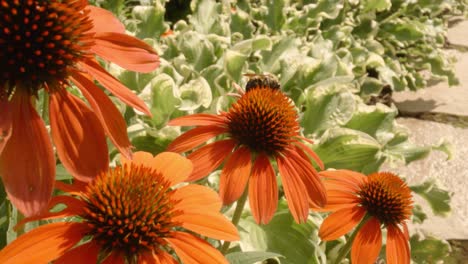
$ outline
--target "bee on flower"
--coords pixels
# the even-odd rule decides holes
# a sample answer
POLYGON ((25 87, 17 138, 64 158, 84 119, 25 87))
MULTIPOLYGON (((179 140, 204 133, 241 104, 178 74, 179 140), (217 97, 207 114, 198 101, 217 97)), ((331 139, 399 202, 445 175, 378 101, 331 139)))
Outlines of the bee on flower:
POLYGON ((220 178, 220 186, 219 193, 224 204, 229 204, 239 199, 247 188, 251 210, 255 220, 259 223, 265 224, 269 222, 277 208, 278 200, 278 189, 274 164, 278 169, 290 210, 296 222, 305 222, 308 216, 310 204, 321 207, 326 204, 326 198, 325 189, 313 164, 314 161, 319 167, 324 168, 320 158, 303 142, 311 142, 300 135, 300 127, 298 119, 298 114, 291 99, 281 91, 278 81, 270 75, 251 75, 245 91, 238 94, 238 98, 228 111, 216 115, 212 114, 195 114, 181 117, 171 120, 168 124, 174 126, 196 126, 177 138, 169 145, 168 150, 180 153, 195 150, 187 156, 194 164, 194 171, 187 180, 192 181, 198 180, 206 176, 224 163, 220 178), (218 136, 224 136, 224 138, 205 145, 202 144, 218 136))

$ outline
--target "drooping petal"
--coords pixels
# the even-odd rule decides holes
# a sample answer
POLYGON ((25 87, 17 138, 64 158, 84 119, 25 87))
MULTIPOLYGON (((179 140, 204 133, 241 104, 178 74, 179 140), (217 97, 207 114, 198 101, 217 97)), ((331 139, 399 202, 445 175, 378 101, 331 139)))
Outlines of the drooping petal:
POLYGON ((115 251, 113 251, 105 260, 100 263, 103 264, 125 264, 125 262, 123 254, 119 252, 115 251))
POLYGON ((93 240, 89 242, 84 244, 83 244, 68 251, 63 255, 52 263, 56 264, 73 264, 92 263, 96 263, 98 259, 99 252, 101 247, 93 240))
POLYGON ((67 184, 57 180, 55 182, 55 188, 62 191, 66 192, 73 195, 77 195, 79 196, 81 192, 83 192, 88 184, 85 182, 80 181, 76 179, 75 179, 72 184, 67 184))
POLYGON ((167 125, 172 126, 213 126, 217 125, 218 126, 226 126, 226 118, 222 116, 218 115, 208 114, 191 114, 193 115, 184 116, 173 119, 168 122, 167 125))
POLYGON ((209 212, 219 212, 222 206, 222 204, 218 194, 210 188, 200 185, 193 184, 189 184, 173 191, 172 196, 172 200, 179 201, 174 207, 175 210, 181 210, 185 212, 198 212, 202 206, 205 210, 209 212))
POLYGON ((289 161, 293 167, 295 167, 301 178, 307 191, 309 198, 309 203, 317 207, 323 207, 327 202, 327 195, 323 184, 318 173, 308 160, 304 159, 301 155, 292 150, 285 150, 285 156, 287 156, 289 161))
POLYGON ((369 221, 362 226, 354 240, 351 251, 351 257, 352 263, 366 264, 370 264, 375 263, 381 249, 382 243, 382 236, 380 226, 380 222, 376 218, 372 217, 369 221))
POLYGON ((294 218, 297 223, 302 223, 307 220, 309 207, 308 204, 308 199, 307 190, 303 182, 300 178, 300 176, 296 170, 285 157, 279 156, 276 159, 282 182, 289 208, 294 218))
POLYGON ((179 264, 171 255, 164 251, 158 251, 156 255, 159 261, 159 263, 164 264, 179 264))
POLYGON ((24 224, 32 221, 53 219, 76 216, 84 214, 84 209, 86 205, 83 201, 70 196, 59 195, 52 198, 49 203, 47 212, 46 210, 37 215, 34 215, 30 217, 27 217, 18 222, 14 229, 16 229, 24 224), (50 210, 59 204, 63 204, 67 207, 57 212, 50 212, 50 210))
POLYGON ((225 159, 229 156, 234 148, 237 144, 235 140, 228 139, 214 142, 204 146, 191 153, 191 154, 186 157, 191 160, 194 165, 194 169, 192 173, 186 181, 194 181, 202 178, 206 176, 220 166, 225 159))
POLYGON ((166 239, 179 257, 183 263, 204 264, 208 263, 213 264, 221 263, 224 264, 228 264, 228 262, 221 253, 210 245, 210 244, 203 240, 190 234, 181 232, 172 232, 173 236, 170 238, 166 238, 166 239))
POLYGON ((168 147, 167 151, 177 152, 180 153, 188 151, 192 149, 221 134, 227 132, 227 128, 216 126, 201 126, 203 127, 198 127, 190 130, 181 135, 171 142, 168 147))
POLYGON ((219 192, 221 199, 225 205, 230 204, 237 200, 243 193, 246 187, 250 174, 252 164, 251 159, 251 155, 250 150, 246 147, 242 146, 233 152, 233 153, 228 159, 221 173, 220 179, 220 183, 219 192))
POLYGON ((161 264, 161 261, 160 261, 158 256, 151 250, 152 251, 144 251, 140 254, 139 254, 137 263, 142 264, 161 264))
POLYGON ((325 241, 335 240, 347 233, 356 226, 363 218, 366 213, 365 209, 359 206, 355 206, 350 208, 345 208, 333 213, 326 218, 323 222, 320 228, 319 233, 320 238, 325 241))
POLYGON ((386 259, 386 263, 391 264, 410 264, 410 252, 409 245, 404 233, 397 227, 392 225, 387 225, 387 236, 386 255, 387 255, 386 259))
MULTIPOLYGON (((0 114, 1 112, 0 119, 0 155, 6 143, 10 137, 12 132, 12 113, 9 105, 8 100, 2 100, 0 97, 0 114)), ((1 85, 0 84, 0 89, 2 89, 1 85)))
POLYGON ((30 263, 48 263, 63 255, 74 246, 90 231, 86 224, 73 222, 60 222, 43 225, 19 237, 0 251, 0 263, 5 264, 30 263))
POLYGON ((107 145, 103 129, 95 114, 80 99, 64 90, 55 92, 50 95, 50 121, 52 134, 52 138, 55 144, 59 158, 67 170, 75 177, 81 181, 90 181, 101 172, 107 170, 109 162, 107 145))
POLYGON ((409 233, 408 226, 406 222, 403 222, 402 225, 403 230, 403 234, 405 235, 406 240, 409 240, 410 238, 409 233))
POLYGON ((299 141, 296 141, 293 143, 299 146, 299 150, 298 152, 302 154, 302 152, 304 152, 308 154, 317 164, 321 170, 324 170, 324 165, 319 156, 311 149, 306 145, 303 143, 299 141))
POLYGON ((150 111, 143 101, 128 88, 121 83, 114 77, 102 68, 99 64, 92 60, 86 59, 80 65, 94 78, 108 90, 116 96, 122 101, 128 105, 140 111, 149 116, 152 116, 150 111))
POLYGON ((203 206, 197 206, 200 210, 197 212, 186 212, 182 214, 176 216, 172 219, 176 222, 180 222, 182 227, 199 234, 212 238, 220 240, 233 241, 239 240, 239 235, 237 229, 222 213, 216 212, 203 211, 203 206))
POLYGON ((125 27, 113 14, 113 13, 104 9, 89 5, 84 9, 90 12, 88 16, 92 19, 93 25, 92 32, 110 32, 125 33, 125 27))
POLYGON ((134 37, 125 34, 112 32, 98 32, 93 36, 94 44, 91 48, 91 51, 108 61, 110 61, 128 70, 145 73, 155 70, 160 65, 159 57, 152 47, 140 40, 134 37))
POLYGON ((256 159, 252 169, 252 173, 249 182, 249 197, 250 207, 252 211, 252 214, 257 223, 266 224, 270 221, 277 208, 278 202, 278 190, 275 172, 268 158, 265 154, 260 154, 256 159))
POLYGON ((8 106, 11 111, 11 125, 12 133, 0 156, 0 171, 6 191, 11 202, 25 215, 29 216, 37 214, 46 208, 52 194, 55 175, 55 158, 49 136, 44 123, 31 104, 29 95, 21 92, 17 91, 11 100, 8 106))
POLYGON ((89 103, 94 112, 99 119, 107 134, 113 143, 126 158, 131 158, 131 149, 132 147, 128 137, 126 124, 124 118, 114 104, 103 91, 90 80, 78 72, 73 70, 71 79, 75 83, 89 103))
POLYGON ((345 208, 352 207, 356 205, 360 202, 360 198, 356 195, 349 193, 349 192, 333 190, 327 190, 327 204, 322 209, 322 211, 336 211, 340 209, 345 208))
POLYGON ((179 183, 186 180, 188 176, 192 173, 193 167, 192 162, 179 154, 171 152, 164 152, 155 156, 150 163, 151 168, 152 168, 163 175, 165 179, 169 181, 171 186, 179 183))
POLYGON ((360 183, 361 185, 367 178, 366 176, 360 173, 348 170, 328 170, 326 171, 321 171, 319 174, 323 177, 324 177, 328 180, 340 181, 343 185, 345 184, 355 192, 359 190, 360 183))

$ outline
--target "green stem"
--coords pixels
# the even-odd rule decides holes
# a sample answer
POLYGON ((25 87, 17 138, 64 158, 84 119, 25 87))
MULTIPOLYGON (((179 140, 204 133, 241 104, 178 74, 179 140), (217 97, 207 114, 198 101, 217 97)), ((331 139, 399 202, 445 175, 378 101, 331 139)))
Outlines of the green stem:
POLYGON ((336 259, 335 260, 334 264, 340 264, 342 260, 346 257, 351 249, 353 242, 357 234, 362 227, 370 218, 367 214, 355 229, 354 231, 347 241, 345 245, 341 248, 340 253, 336 259))
POLYGON ((42 106, 42 118, 43 120, 47 120, 48 116, 49 99, 49 94, 46 92, 45 91, 43 95, 42 106))
MULTIPOLYGON (((242 214, 245 204, 247 200, 248 193, 248 189, 247 186, 242 195, 238 200, 237 203, 231 222, 237 227, 238 224, 242 214)), ((228 250, 231 242, 229 241, 225 241, 222 246, 220 251, 223 255, 227 253, 228 250)))

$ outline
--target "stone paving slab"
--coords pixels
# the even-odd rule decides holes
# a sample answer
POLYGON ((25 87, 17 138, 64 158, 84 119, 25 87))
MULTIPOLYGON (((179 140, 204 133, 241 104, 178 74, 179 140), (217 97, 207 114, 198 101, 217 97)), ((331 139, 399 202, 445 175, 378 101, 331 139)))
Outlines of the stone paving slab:
POLYGON ((433 216, 429 207, 423 199, 415 199, 421 204, 428 215, 428 219, 420 226, 412 226, 413 231, 417 229, 444 239, 468 239, 468 132, 468 128, 458 128, 447 124, 410 118, 399 118, 398 123, 408 127, 411 132, 410 140, 419 145, 434 145, 439 143, 441 139, 445 139, 453 145, 453 158, 447 161, 447 155, 439 151, 434 151, 425 159, 413 162, 406 166, 391 167, 389 164, 385 164, 382 170, 389 170, 405 177, 410 185, 418 185, 430 179, 436 179, 440 186, 453 193, 451 205, 452 207, 452 212, 447 218, 433 216))
MULTIPOLYGON (((409 91, 395 93, 393 97, 397 106, 401 112, 408 113, 419 113, 424 112, 443 113, 461 116, 468 116, 468 53, 464 53, 453 50, 449 50, 447 54, 454 54, 458 61, 455 65, 455 72, 460 81, 460 85, 451 87, 448 86, 447 82, 440 82, 430 87, 413 92, 409 91)), ((448 38, 451 43, 468 46, 468 21, 464 21, 449 29, 448 34, 448 38)))

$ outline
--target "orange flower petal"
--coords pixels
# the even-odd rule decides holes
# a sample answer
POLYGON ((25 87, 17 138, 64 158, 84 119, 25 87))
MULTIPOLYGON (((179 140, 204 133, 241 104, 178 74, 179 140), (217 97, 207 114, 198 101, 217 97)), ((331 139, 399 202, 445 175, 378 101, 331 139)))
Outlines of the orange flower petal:
POLYGON ((171 152, 164 152, 155 156, 150 162, 150 167, 154 169, 163 175, 165 179, 169 181, 171 186, 172 186, 186 180, 192 172, 193 168, 192 162, 179 154, 171 152))
POLYGON ((138 264, 161 264, 161 262, 158 256, 151 250, 152 251, 145 251, 141 253, 138 257, 138 264))
POLYGON ((319 172, 320 176, 324 177, 328 180, 330 180, 339 181, 341 185, 342 184, 347 186, 353 190, 353 192, 355 192, 359 191, 359 187, 362 182, 366 181, 367 177, 364 175, 360 173, 348 170, 329 170, 327 171, 323 171, 319 172))
POLYGON ((351 252, 351 257, 352 263, 365 264, 370 264, 375 263, 381 249, 382 245, 382 236, 380 226, 380 222, 376 218, 372 217, 359 231, 353 242, 351 252))
MULTIPOLYGON (((2 113, 0 116, 0 155, 6 143, 10 137, 12 132, 12 125, 11 112, 8 100, 0 100, 0 113, 2 113)), ((4 88, 0 86, 0 90, 4 88)))
POLYGON ((100 263, 103 264, 125 264, 124 258, 122 254, 119 252, 113 251, 105 260, 100 263))
MULTIPOLYGON (((44 123, 31 104, 29 95, 17 91, 11 100, 9 105, 11 113, 11 127, 13 131, 0 156, 0 171, 6 191, 11 202, 25 215, 29 216, 37 214, 46 208, 52 194, 55 175, 55 158, 49 136, 44 123)), ((21 87, 16 90, 21 90, 21 87)))
POLYGON ((323 184, 318 173, 308 160, 304 159, 301 155, 292 150, 285 150, 285 156, 287 156, 289 161, 293 167, 295 167, 301 178, 307 191, 309 199, 309 203, 315 206, 319 207, 323 207, 327 202, 327 195, 323 184))
POLYGON ((139 165, 150 166, 152 159, 153 161, 154 156, 150 153, 143 151, 139 151, 132 154, 132 159, 129 159, 123 156, 120 157, 120 161, 122 165, 124 165, 128 166, 132 163, 139 165))
POLYGON ((233 152, 233 154, 228 159, 221 173, 220 179, 220 183, 219 192, 221 199, 225 205, 230 204, 237 200, 244 192, 249 178, 252 165, 251 158, 250 150, 246 147, 242 146, 233 152))
POLYGON ((403 222, 402 224, 403 232, 405 236, 405 239, 408 240, 410 239, 409 233, 408 226, 406 222, 403 222))
MULTIPOLYGON (((295 149, 298 149, 298 153, 302 154, 303 152, 307 153, 317 164, 322 171, 324 169, 324 165, 322 161, 318 155, 311 149, 306 145, 303 143, 299 141, 295 141, 294 144, 298 145, 299 147, 295 149)), ((304 155, 300 155, 302 156, 304 155)), ((306 160, 308 160, 307 158, 306 160)))
POLYGON ((79 99, 75 96, 65 91, 58 91, 50 95, 50 121, 52 134, 52 138, 56 147, 58 156, 65 167, 73 176, 82 181, 90 181, 101 172, 107 170, 109 161, 106 141, 103 129, 95 114, 79 99))
POLYGON ((83 244, 68 251, 63 255, 52 263, 56 264, 73 264, 92 263, 96 263, 98 259, 99 252, 101 247, 97 243, 93 241, 83 244))
POLYGON ((408 241, 405 236, 405 235, 399 228, 395 226, 389 225, 387 228, 387 236, 386 255, 387 255, 386 259, 386 263, 391 264, 410 264, 410 251, 408 241))
POLYGON ((93 27, 91 31, 94 32, 107 32, 111 31, 112 32, 125 33, 125 26, 114 16, 112 12, 93 6, 89 5, 84 9, 90 12, 89 15, 93 22, 93 27))
POLYGON ((323 222, 320 228, 319 233, 320 238, 325 241, 335 240, 347 233, 357 225, 363 218, 366 213, 365 209, 359 206, 355 206, 350 208, 345 208, 333 213, 326 218, 323 222))
POLYGON ((237 144, 235 140, 229 139, 225 140, 217 141, 216 142, 206 145, 198 149, 186 157, 194 163, 194 169, 192 173, 186 181, 194 181, 202 178, 206 176, 220 166, 223 161, 229 156, 234 148, 237 144))
POLYGON ((198 206, 199 212, 185 212, 182 214, 178 215, 173 218, 173 221, 177 222, 181 222, 181 226, 189 230, 202 235, 212 238, 220 240, 234 241, 239 240, 239 235, 236 227, 222 214, 218 212, 202 211, 204 210, 203 206, 198 206))
POLYGON ((221 253, 210 245, 210 244, 203 240, 190 234, 181 232, 173 232, 171 238, 166 238, 166 239, 175 251, 183 263, 206 263, 215 264, 217 263, 228 264, 228 262, 221 253))
POLYGON ((278 190, 275 172, 268 158, 265 154, 259 154, 253 166, 249 184, 249 201, 252 214, 257 223, 266 224, 270 221, 277 208, 278 202, 278 190))
POLYGON ((193 115, 184 116, 173 119, 168 122, 167 125, 172 126, 210 126, 215 125, 222 126, 226 126, 226 119, 223 117, 219 115, 207 114, 191 114, 193 115))
POLYGON ((302 223, 306 221, 308 216, 308 199, 307 190, 304 184, 295 168, 291 164, 288 159, 282 156, 278 156, 276 159, 286 197, 290 211, 294 218, 297 223, 302 223))
POLYGON ((140 40, 134 37, 125 34, 112 32, 98 32, 93 36, 94 44, 91 48, 91 51, 108 61, 110 61, 128 70, 145 73, 155 70, 160 65, 159 57, 152 47, 140 40))
POLYGON ((188 151, 192 149, 221 134, 227 132, 227 128, 216 126, 201 126, 203 127, 198 127, 190 130, 184 133, 171 142, 168 147, 167 151, 177 152, 179 153, 188 151))
POLYGON ((109 99, 107 95, 90 80, 83 75, 76 71, 73 71, 71 80, 75 83, 89 103, 94 112, 99 119, 107 134, 113 143, 119 150, 122 154, 128 158, 131 158, 131 144, 128 138, 126 123, 122 115, 111 100, 109 99))
POLYGON ((114 77, 102 68, 99 64, 92 60, 86 59, 84 63, 80 63, 80 67, 81 66, 100 83, 108 90, 116 96, 125 103, 130 106, 144 113, 149 116, 151 116, 151 112, 142 100, 129 89, 121 83, 114 77))
POLYGON ((6 264, 29 263, 47 263, 63 255, 83 238, 89 230, 86 224, 73 222, 60 222, 43 225, 19 237, 0 251, 0 263, 6 264))
POLYGON ((204 186, 193 184, 189 184, 173 191, 172 195, 172 199, 179 202, 174 206, 175 210, 181 210, 185 212, 189 212, 196 213, 202 208, 207 211, 214 212, 219 212, 222 206, 219 196, 216 192, 209 188, 204 186))
POLYGON ((164 264, 179 264, 171 255, 164 251, 161 251, 156 254, 156 255, 159 261, 159 263, 164 264))
POLYGON ((359 197, 348 192, 342 191, 332 190, 328 190, 327 193, 327 203, 325 207, 323 207, 324 212, 325 211, 336 211, 340 209, 345 208, 352 207, 356 205, 360 202, 360 198, 359 197))
POLYGON ((73 197, 60 195, 58 196, 54 196, 50 201, 48 206, 48 210, 50 210, 60 203, 66 205, 66 208, 61 210, 62 211, 54 212, 46 211, 36 215, 22 219, 15 227, 15 229, 29 222, 39 220, 58 219, 56 218, 70 217, 84 214, 84 209, 86 204, 82 201, 73 197))

